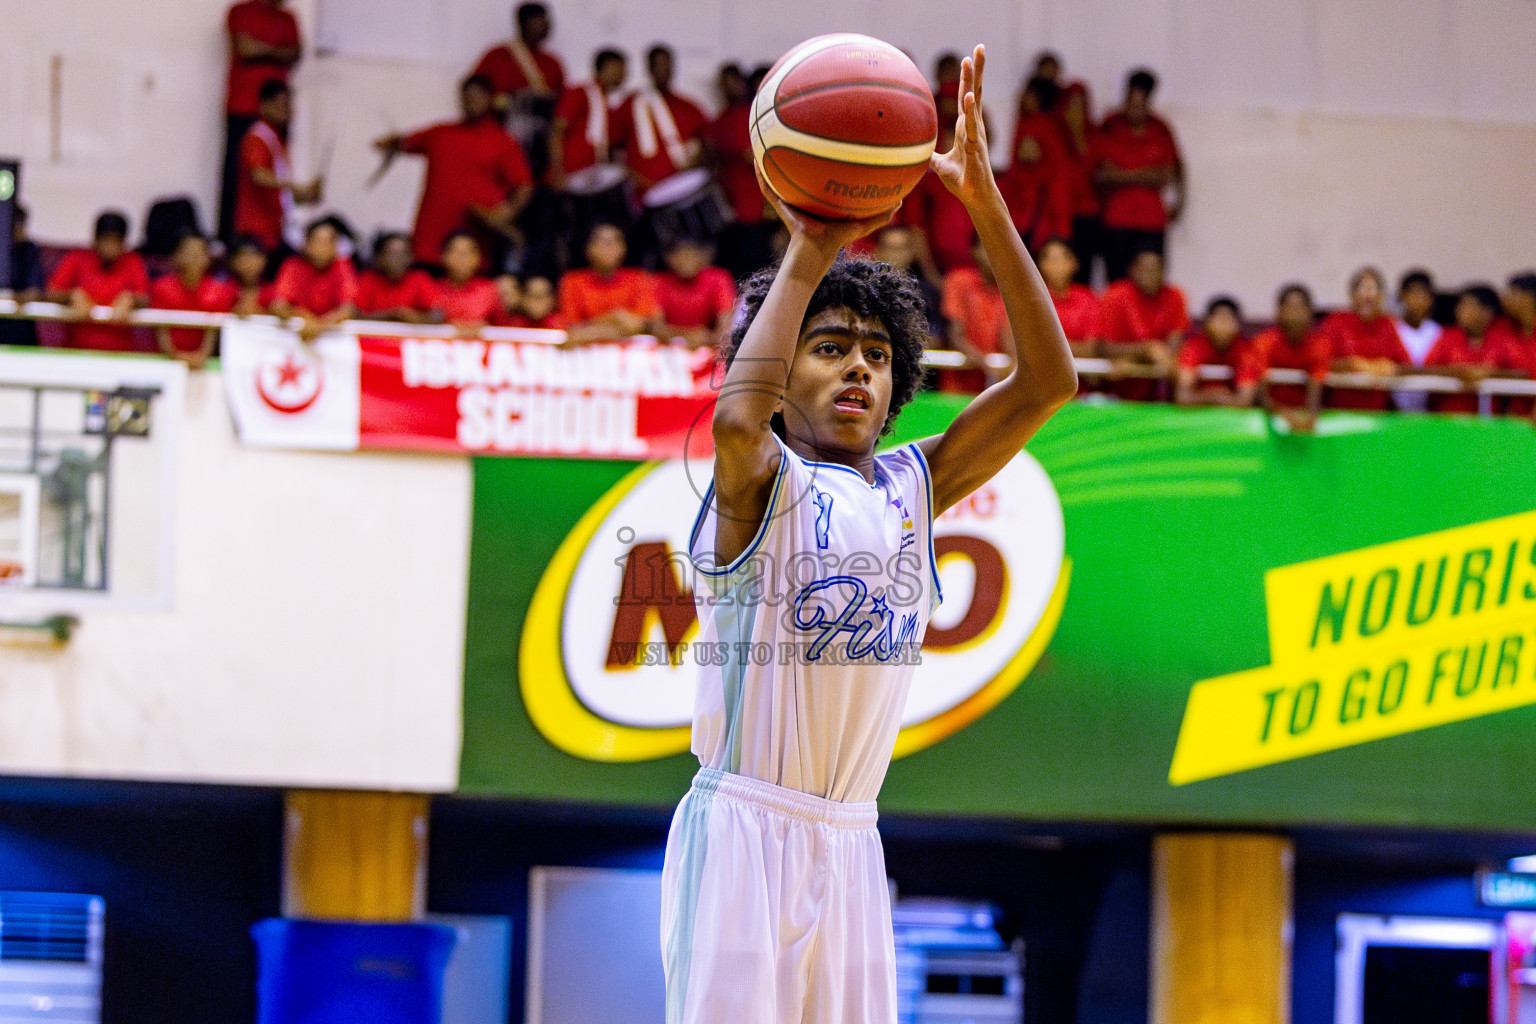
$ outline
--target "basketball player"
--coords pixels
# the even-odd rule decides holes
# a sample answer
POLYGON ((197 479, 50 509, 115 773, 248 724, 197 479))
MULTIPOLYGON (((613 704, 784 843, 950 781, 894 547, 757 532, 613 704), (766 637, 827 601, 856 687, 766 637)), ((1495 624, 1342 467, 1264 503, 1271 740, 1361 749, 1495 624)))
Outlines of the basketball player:
POLYGON ((858 222, 821 222, 785 207, 764 188, 792 235, 781 265, 748 280, 713 421, 715 479, 693 530, 690 554, 713 593, 704 610, 703 640, 725 655, 723 665, 701 670, 691 743, 703 766, 674 816, 666 852, 662 925, 669 1024, 894 1024, 894 947, 886 876, 873 803, 887 770, 928 617, 939 598, 931 544, 932 519, 991 478, 1076 390, 1075 370, 1048 291, 1025 250, 994 182, 980 113, 984 51, 964 60, 954 148, 932 158, 932 170, 965 205, 994 265, 1012 326, 1013 371, 974 399, 943 434, 876 456, 876 442, 918 387, 924 323, 920 297, 907 276, 882 264, 839 256, 842 247, 889 221, 890 214, 858 222))

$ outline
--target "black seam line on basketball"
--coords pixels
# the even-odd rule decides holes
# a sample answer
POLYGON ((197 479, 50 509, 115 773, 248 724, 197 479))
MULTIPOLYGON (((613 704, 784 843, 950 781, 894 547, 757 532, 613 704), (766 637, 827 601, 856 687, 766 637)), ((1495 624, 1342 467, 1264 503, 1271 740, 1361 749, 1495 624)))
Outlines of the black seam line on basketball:
POLYGON ((761 152, 766 160, 770 148, 763 139, 762 132, 755 121, 749 128, 749 133, 752 137, 755 144, 753 149, 757 152, 761 152))
POLYGON ((776 96, 774 100, 774 109, 784 102, 830 90, 849 88, 851 86, 863 86, 905 92, 920 98, 925 98, 933 102, 932 91, 885 80, 847 79, 807 88, 786 96, 776 96))
POLYGON ((855 84, 905 93, 920 99, 926 99, 933 107, 933 98, 931 92, 893 83, 873 81, 852 83, 846 82, 838 82, 810 88, 794 94, 786 98, 776 98, 771 106, 753 119, 754 126, 771 113, 778 117, 780 104, 826 91, 845 88, 851 84, 855 84))
MULTIPOLYGON (((834 136, 828 136, 792 126, 786 123, 775 108, 773 112, 783 127, 792 132, 814 138, 835 142, 889 149, 894 148, 906 148, 910 146, 921 145, 921 142, 896 145, 884 145, 877 143, 858 143, 834 136)), ((752 126, 755 130, 767 116, 766 112, 765 114, 752 122, 752 126)), ((935 140, 937 135, 937 121, 935 127, 935 140)))
MULTIPOLYGON (((808 191, 798 183, 792 179, 773 156, 772 150, 765 150, 764 159, 771 164, 773 169, 782 180, 807 199, 825 206, 830 206, 823 200, 808 191)), ((777 191, 779 187, 770 180, 769 185, 777 191)))

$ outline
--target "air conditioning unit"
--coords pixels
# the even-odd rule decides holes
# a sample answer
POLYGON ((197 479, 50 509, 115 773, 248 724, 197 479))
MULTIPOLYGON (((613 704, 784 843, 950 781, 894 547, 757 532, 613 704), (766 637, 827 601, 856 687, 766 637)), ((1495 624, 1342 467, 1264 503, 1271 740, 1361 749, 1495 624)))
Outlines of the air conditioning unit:
POLYGON ((1023 1019, 1023 942, 1007 945, 995 928, 995 911, 989 904, 943 899, 897 899, 892 908, 897 961, 897 1019, 900 1024, 1019 1024, 1023 1019))
POLYGON ((99 897, 87 895, 0 891, 0 1024, 55 1022, 62 1024, 99 1024, 101 1017, 101 991, 104 921, 104 900, 99 897))
POLYGON ((1023 980, 1017 951, 951 951, 929 950, 926 963, 925 990, 916 997, 916 1024, 1018 1024, 1023 1018, 1023 980))

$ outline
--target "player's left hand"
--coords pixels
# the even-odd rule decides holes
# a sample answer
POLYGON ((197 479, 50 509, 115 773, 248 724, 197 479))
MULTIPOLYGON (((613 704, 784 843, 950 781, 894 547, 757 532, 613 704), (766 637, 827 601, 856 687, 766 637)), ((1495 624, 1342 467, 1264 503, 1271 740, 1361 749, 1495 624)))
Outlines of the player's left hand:
POLYGON ((996 187, 990 162, 989 149, 982 109, 982 87, 985 62, 985 47, 977 44, 972 55, 962 61, 959 89, 960 112, 957 118, 952 149, 945 153, 934 153, 930 161, 931 168, 947 188, 968 207, 989 196, 996 187))

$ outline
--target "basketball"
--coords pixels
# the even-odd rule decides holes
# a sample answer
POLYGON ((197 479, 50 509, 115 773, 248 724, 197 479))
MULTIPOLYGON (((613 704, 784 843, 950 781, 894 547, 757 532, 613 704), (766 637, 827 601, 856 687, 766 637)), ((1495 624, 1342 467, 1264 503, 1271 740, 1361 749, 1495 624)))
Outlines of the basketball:
POLYGON ((844 33, 814 37, 789 50, 773 67, 755 97, 751 117, 751 136, 756 164, 771 189, 787 204, 817 217, 854 220, 879 214, 902 201, 926 172, 937 138, 937 114, 932 94, 921 71, 896 47, 865 35, 844 33))

